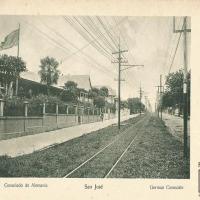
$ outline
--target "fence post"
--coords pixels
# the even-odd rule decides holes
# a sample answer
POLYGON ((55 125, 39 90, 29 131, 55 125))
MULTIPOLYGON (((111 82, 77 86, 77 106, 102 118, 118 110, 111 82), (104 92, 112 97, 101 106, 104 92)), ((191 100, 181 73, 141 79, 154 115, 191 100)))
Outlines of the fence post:
POLYGON ((56 104, 56 123, 58 129, 58 104, 56 104))
POLYGON ((93 118, 93 122, 95 122, 95 110, 96 109, 92 108, 93 118))
POLYGON ((46 109, 45 111, 46 106, 44 102, 42 105, 42 127, 44 127, 44 119, 45 121, 44 117, 45 118, 46 109))
POLYGON ((68 116, 69 112, 69 108, 67 104, 66 106, 66 113, 68 116))
POLYGON ((73 105, 75 110, 75 121, 76 123, 79 119, 78 118, 78 105, 73 105))
POLYGON ((110 108, 108 108, 108 119, 110 119, 110 108))
POLYGON ((0 99, 0 117, 3 117, 4 115, 4 100, 2 99, 0 99))
POLYGON ((24 122, 24 132, 26 132, 26 118, 28 115, 28 101, 24 101, 24 117, 25 115, 24 122))
POLYGON ((28 101, 24 101, 24 116, 27 117, 28 115, 28 101))
POLYGON ((45 103, 43 103, 42 114, 44 116, 46 112, 45 107, 45 103))
POLYGON ((87 112, 88 118, 88 122, 90 122, 89 117, 89 112, 90 110, 89 109, 91 108, 87 107, 87 112))

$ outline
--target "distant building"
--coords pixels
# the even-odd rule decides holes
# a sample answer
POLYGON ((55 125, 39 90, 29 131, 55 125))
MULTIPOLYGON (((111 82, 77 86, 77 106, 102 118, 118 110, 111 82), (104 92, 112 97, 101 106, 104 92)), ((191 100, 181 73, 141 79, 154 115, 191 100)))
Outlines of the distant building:
POLYGON ((95 86, 94 87, 94 88, 98 88, 99 89, 103 87, 106 87, 108 90, 108 97, 105 98, 105 100, 109 103, 115 104, 116 92, 116 91, 109 86, 99 85, 95 86))

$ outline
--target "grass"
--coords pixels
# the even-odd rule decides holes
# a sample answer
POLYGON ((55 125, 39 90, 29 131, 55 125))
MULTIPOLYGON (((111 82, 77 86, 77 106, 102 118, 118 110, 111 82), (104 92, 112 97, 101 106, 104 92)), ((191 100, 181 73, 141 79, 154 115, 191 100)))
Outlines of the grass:
MULTIPOLYGON (((80 164, 102 148, 111 142, 119 133, 116 126, 109 126, 109 127, 90 133, 55 146, 50 148, 27 155, 20 156, 15 158, 11 158, 6 156, 0 156, 0 177, 62 177, 80 164)), ((129 127, 133 123, 137 121, 143 116, 134 118, 127 121, 128 124, 122 127, 122 131, 129 127)))
MULTIPOLYGON (((140 116, 127 121, 128 125, 122 126, 122 131, 126 130, 132 124, 137 122, 141 117, 143 119, 115 143, 79 170, 69 177, 82 177, 101 178, 105 176, 122 153, 131 141, 134 135, 138 132, 133 144, 109 176, 111 178, 162 178, 185 179, 190 177, 189 168, 189 159, 183 159, 183 145, 173 136, 168 132, 163 122, 158 118, 151 116, 144 117, 140 116)), ((10 158, 6 156, 0 157, 0 177, 63 177, 76 167, 93 155, 116 138, 119 134, 116 126, 110 126, 108 127, 82 136, 50 148, 27 155, 14 158, 10 158)))
POLYGON ((106 175, 123 152, 136 134, 142 125, 144 119, 142 120, 134 126, 134 129, 131 128, 131 131, 124 132, 122 136, 119 140, 118 140, 112 145, 100 154, 95 158, 89 162, 81 168, 77 172, 73 173, 70 177, 92 178, 102 178, 106 175))
POLYGON ((183 153, 183 145, 172 136, 167 130, 164 124, 160 119, 153 117, 152 116, 148 123, 148 127, 144 127, 140 130, 140 134, 136 138, 134 143, 125 155, 123 159, 117 166, 110 175, 110 177, 131 178, 163 178, 184 179, 188 179, 190 176, 189 158, 184 160, 183 153))

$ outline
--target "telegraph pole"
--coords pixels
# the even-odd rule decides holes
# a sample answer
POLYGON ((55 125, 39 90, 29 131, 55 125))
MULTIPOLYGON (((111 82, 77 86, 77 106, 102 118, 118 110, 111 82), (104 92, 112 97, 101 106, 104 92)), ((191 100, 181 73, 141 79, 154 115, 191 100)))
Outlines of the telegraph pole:
POLYGON ((141 111, 142 107, 141 109, 142 105, 142 100, 141 102, 142 98, 142 91, 143 93, 141 86, 141 82, 140 84, 139 96, 140 98, 140 114, 141 116, 141 111))
POLYGON ((183 25, 183 29, 179 30, 176 30, 175 27, 175 16, 173 19, 173 32, 176 33, 183 33, 184 38, 183 42, 184 48, 184 72, 183 89, 183 103, 184 115, 183 119, 184 131, 184 157, 186 158, 188 155, 187 147, 188 133, 188 123, 187 125, 188 117, 187 100, 187 75, 188 61, 187 44, 187 33, 192 31, 190 30, 192 29, 188 29, 187 26, 187 18, 185 15, 183 25))
POLYGON ((160 75, 160 85, 156 86, 158 88, 157 93, 157 106, 158 118, 159 116, 162 120, 162 101, 163 89, 164 87, 162 85, 162 75, 160 75))
POLYGON ((120 43, 120 37, 119 40, 118 51, 116 52, 111 53, 114 54, 118 54, 118 61, 112 62, 114 63, 118 63, 118 129, 120 129, 120 123, 121 119, 120 119, 121 103, 121 64, 123 63, 121 55, 122 55, 122 53, 129 51, 127 50, 121 50, 120 43))
POLYGON ((162 93, 163 95, 162 88, 163 90, 162 81, 162 75, 160 75, 160 117, 162 121, 162 93))
POLYGON ((157 110, 157 114, 159 118, 159 108, 160 110, 159 106, 159 102, 160 90, 160 86, 154 86, 157 87, 158 91, 157 89, 157 108, 156 106, 157 110))
POLYGON ((140 66, 144 66, 142 65, 134 65, 124 64, 122 63, 126 63, 129 61, 123 61, 122 58, 122 54, 126 52, 128 52, 128 50, 122 50, 120 44, 120 38, 119 36, 119 40, 118 51, 116 52, 111 53, 114 54, 118 54, 118 58, 116 59, 119 61, 114 61, 111 63, 118 63, 118 128, 120 131, 120 124, 121 120, 120 116, 121 110, 121 81, 124 81, 121 78, 121 72, 130 68, 140 66), (128 66, 125 68, 121 69, 122 66, 128 66))

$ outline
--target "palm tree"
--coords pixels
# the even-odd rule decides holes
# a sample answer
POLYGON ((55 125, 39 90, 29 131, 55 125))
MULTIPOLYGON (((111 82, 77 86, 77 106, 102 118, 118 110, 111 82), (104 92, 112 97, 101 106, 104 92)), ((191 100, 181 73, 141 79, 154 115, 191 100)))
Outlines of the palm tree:
POLYGON ((47 93, 49 96, 49 86, 54 85, 52 84, 57 84, 58 79, 60 74, 60 70, 59 72, 58 67, 59 63, 53 58, 51 58, 47 56, 47 57, 44 58, 40 61, 41 63, 39 67, 40 67, 40 71, 38 72, 40 76, 41 80, 41 83, 43 83, 47 85, 47 93))

